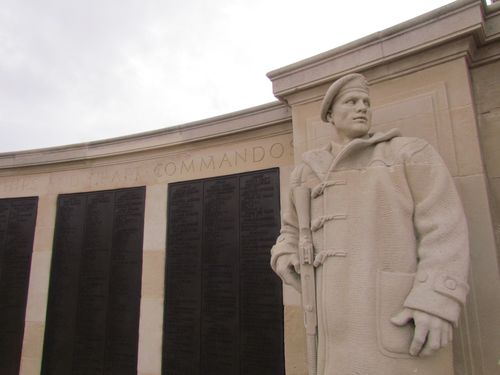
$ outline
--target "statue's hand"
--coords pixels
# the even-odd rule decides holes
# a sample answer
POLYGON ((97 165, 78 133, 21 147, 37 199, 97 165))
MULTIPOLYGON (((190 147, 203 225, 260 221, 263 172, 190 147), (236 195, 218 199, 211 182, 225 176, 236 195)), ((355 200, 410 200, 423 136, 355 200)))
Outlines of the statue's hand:
POLYGON ((298 256, 295 254, 283 254, 277 259, 276 266, 276 272, 280 277, 284 283, 291 286, 299 292, 301 292, 300 275, 300 264, 298 256))
POLYGON ((391 318, 391 322, 398 326, 404 326, 413 320, 415 327, 415 331, 413 339, 410 346, 409 353, 414 356, 429 356, 436 352, 437 350, 446 346, 452 341, 452 325, 447 321, 434 315, 421 311, 408 308, 404 308, 403 310, 391 318))

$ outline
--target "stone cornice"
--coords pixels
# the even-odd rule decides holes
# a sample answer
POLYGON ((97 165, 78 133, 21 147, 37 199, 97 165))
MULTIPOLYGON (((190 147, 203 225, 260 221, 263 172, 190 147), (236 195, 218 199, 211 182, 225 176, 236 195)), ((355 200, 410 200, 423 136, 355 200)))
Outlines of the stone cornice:
POLYGON ((349 72, 366 70, 446 43, 450 41, 472 35, 480 43, 484 43, 486 39, 484 28, 484 5, 482 0, 459 0, 413 19, 326 52, 267 73, 273 84, 273 92, 276 97, 282 100, 288 95, 329 82, 336 78, 349 72))
POLYGON ((162 129, 120 137, 90 142, 57 147, 5 153, 0 153, 0 170, 5 169, 81 161, 132 154, 152 150, 164 149, 192 142, 196 142, 266 127, 285 122, 291 120, 291 112, 285 104, 278 102, 274 102, 208 119, 162 129))

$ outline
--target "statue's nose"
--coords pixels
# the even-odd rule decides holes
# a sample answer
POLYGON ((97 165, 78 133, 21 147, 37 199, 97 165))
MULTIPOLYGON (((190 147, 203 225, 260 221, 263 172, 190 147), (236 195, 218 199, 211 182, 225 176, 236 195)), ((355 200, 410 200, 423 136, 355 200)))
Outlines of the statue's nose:
POLYGON ((357 104, 356 108, 358 112, 359 111, 366 112, 368 109, 368 105, 362 101, 359 101, 357 104))

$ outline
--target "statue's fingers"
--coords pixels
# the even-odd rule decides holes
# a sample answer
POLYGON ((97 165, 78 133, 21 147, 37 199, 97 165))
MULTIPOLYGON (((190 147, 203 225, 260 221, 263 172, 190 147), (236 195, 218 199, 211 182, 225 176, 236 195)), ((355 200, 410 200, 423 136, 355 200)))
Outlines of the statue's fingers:
POLYGON ((411 310, 405 308, 397 314, 390 319, 390 321, 394 324, 398 326, 402 326, 406 325, 409 321, 413 319, 413 316, 411 310))
POLYGON ((299 274, 300 274, 300 262, 297 256, 295 255, 293 255, 291 259, 291 262, 296 273, 299 274))
POLYGON ((441 327, 439 328, 431 328, 429 331, 427 339, 423 348, 420 354, 420 356, 429 356, 435 353, 441 346, 441 335, 442 331, 441 327))
POLYGON ((319 267, 322 263, 322 254, 320 253, 321 254, 317 254, 319 255, 315 257, 313 264, 314 267, 319 267))
POLYGON ((427 325, 419 324, 415 326, 415 330, 413 339, 411 343, 409 353, 414 356, 417 356, 420 352, 426 340, 427 336, 429 330, 427 325))
POLYGON ((326 257, 326 253, 322 252, 320 252, 316 257, 313 264, 315 266, 313 267, 318 267, 324 263, 326 257))
POLYGON ((451 329, 450 325, 445 325, 441 333, 441 347, 445 347, 448 345, 449 341, 449 332, 451 329))
POLYGON ((300 277, 290 268, 288 268, 287 271, 282 274, 282 278, 285 284, 292 286, 295 289, 300 292, 301 290, 300 277))

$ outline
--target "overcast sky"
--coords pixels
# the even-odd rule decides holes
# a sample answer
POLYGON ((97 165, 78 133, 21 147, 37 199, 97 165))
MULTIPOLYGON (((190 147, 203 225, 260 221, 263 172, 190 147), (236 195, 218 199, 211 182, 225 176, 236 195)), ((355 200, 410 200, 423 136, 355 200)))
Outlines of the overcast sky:
POLYGON ((326 51, 452 2, 448 0, 300 0, 26 0, 0 0, 0 153, 4 152, 85 142, 172 126, 223 114, 274 101, 267 72, 326 51))

